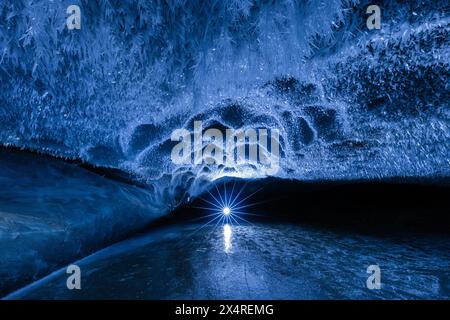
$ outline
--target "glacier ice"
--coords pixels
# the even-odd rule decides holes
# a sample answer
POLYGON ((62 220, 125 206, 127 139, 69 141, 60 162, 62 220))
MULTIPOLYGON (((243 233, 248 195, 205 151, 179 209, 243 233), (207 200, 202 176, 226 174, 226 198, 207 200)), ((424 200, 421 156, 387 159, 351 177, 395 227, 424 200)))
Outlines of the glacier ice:
POLYGON ((63 3, 18 1, 2 2, 0 6, 1 17, 0 102, 1 144, 27 148, 62 157, 80 159, 93 165, 117 168, 135 174, 143 181, 159 190, 173 191, 173 184, 187 191, 198 176, 210 179, 230 175, 265 176, 256 169, 249 173, 243 168, 199 168, 174 166, 168 157, 173 146, 169 138, 175 128, 191 128, 194 120, 201 120, 210 126, 219 128, 262 127, 280 129, 282 133, 282 169, 278 176, 297 179, 366 179, 399 176, 447 176, 449 172, 449 119, 448 102, 449 48, 448 44, 449 20, 445 10, 445 1, 382 1, 384 27, 378 31, 364 29, 367 1, 331 0, 322 2, 285 0, 273 1, 168 1, 74 1, 82 7, 83 27, 76 31, 65 30, 66 11, 63 3))
POLYGON ((154 198, 153 194, 142 188, 106 178, 77 166, 39 155, 0 149, 0 296, 11 290, 43 276, 78 257, 82 257, 111 243, 141 229, 153 221, 169 212, 170 208, 157 205, 163 201, 154 198))
MULTIPOLYGON (((171 133, 178 128, 192 129, 194 121, 202 121, 206 128, 267 128, 280 130, 280 166, 276 177, 303 180, 382 179, 396 177, 446 177, 450 175, 449 43, 450 19, 446 10, 447 0, 378 1, 382 9, 382 30, 368 30, 365 26, 367 0, 339 0, 315 1, 298 0, 250 1, 233 0, 213 1, 73 0, 81 8, 82 20, 81 30, 66 30, 66 2, 14 0, 0 2, 0 145, 28 149, 63 158, 80 160, 91 165, 119 169, 129 173, 146 186, 149 200, 138 207, 155 206, 168 212, 190 196, 198 194, 214 181, 223 177, 263 178, 267 174, 256 167, 174 165, 170 158, 172 148, 171 133)), ((46 229, 45 222, 30 222, 37 230, 46 229)), ((0 192, 2 198, 9 188, 3 182, 0 192)))
POLYGON ((158 192, 171 194, 175 200, 177 190, 193 192, 192 186, 201 184, 197 180, 212 180, 225 176, 265 177, 257 168, 239 168, 176 166, 170 161, 170 134, 177 128, 191 129, 194 121, 199 120, 214 128, 262 127, 281 130, 281 167, 277 176, 302 180, 321 179, 365 179, 410 176, 448 176, 450 167, 449 126, 449 18, 445 10, 446 1, 382 1, 383 27, 379 30, 365 30, 365 8, 369 1, 333 0, 319 2, 295 0, 261 1, 100 1, 73 1, 82 8, 83 26, 80 30, 65 30, 66 11, 63 3, 18 0, 0 3, 0 42, 2 50, 0 62, 0 142, 5 145, 31 149, 61 157, 82 160, 93 165, 120 169, 129 172, 158 192))

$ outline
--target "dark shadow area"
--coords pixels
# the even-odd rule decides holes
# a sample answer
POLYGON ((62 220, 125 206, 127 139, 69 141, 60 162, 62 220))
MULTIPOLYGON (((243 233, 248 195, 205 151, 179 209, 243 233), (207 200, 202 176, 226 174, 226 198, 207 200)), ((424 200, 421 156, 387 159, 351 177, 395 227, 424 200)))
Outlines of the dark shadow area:
POLYGON ((380 181, 302 182, 269 178, 261 181, 228 181, 211 190, 211 195, 207 193, 196 199, 189 204, 176 210, 170 219, 175 221, 179 219, 188 220, 208 213, 208 209, 200 213, 198 207, 213 207, 206 202, 212 200, 212 195, 223 194, 226 188, 229 195, 234 183, 236 191, 244 188, 239 198, 243 198, 255 193, 241 204, 246 206, 245 211, 249 215, 241 214, 250 221, 286 222, 347 229, 356 232, 380 233, 387 232, 436 232, 450 233, 450 185, 448 180, 442 179, 424 179, 420 180, 403 178, 380 181))

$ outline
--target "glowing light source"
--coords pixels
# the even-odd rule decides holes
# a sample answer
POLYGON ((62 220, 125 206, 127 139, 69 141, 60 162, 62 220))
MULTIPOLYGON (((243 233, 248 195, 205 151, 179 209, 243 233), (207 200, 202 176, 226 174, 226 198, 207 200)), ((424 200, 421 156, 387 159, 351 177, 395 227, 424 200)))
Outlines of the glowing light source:
POLYGON ((231 209, 227 206, 223 208, 223 214, 227 216, 231 213, 231 209))
POLYGON ((205 210, 209 211, 209 213, 196 219, 202 219, 207 217, 211 217, 206 223, 198 227, 194 233, 203 228, 210 225, 214 229, 218 226, 223 226, 223 232, 225 251, 228 252, 231 247, 231 238, 232 232, 231 227, 244 225, 253 224, 244 217, 247 215, 252 215, 257 216, 257 214, 247 212, 245 209, 261 203, 260 202, 246 204, 246 201, 262 189, 259 189, 246 196, 243 195, 245 184, 239 189, 236 188, 236 181, 234 181, 231 188, 227 190, 227 183, 223 184, 223 188, 221 191, 216 184, 215 187, 215 192, 207 191, 209 198, 198 198, 208 205, 206 206, 190 206, 193 208, 205 210))

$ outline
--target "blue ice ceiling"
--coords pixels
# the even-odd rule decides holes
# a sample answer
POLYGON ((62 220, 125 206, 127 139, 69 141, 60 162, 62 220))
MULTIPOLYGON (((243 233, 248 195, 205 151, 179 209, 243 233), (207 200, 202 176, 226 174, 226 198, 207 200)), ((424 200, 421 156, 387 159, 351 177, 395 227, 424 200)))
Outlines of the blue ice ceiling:
POLYGON ((413 177, 450 176, 449 47, 449 20, 447 1, 375 1, 382 11, 381 30, 368 30, 366 25, 368 1, 297 1, 293 0, 151 1, 134 0, 70 1, 6 1, 0 3, 0 142, 5 145, 27 148, 62 157, 80 159, 94 165, 116 168, 129 172, 163 193, 175 194, 177 190, 192 190, 201 176, 211 180, 227 175, 251 177, 263 177, 257 168, 207 168, 203 166, 176 166, 170 161, 171 132, 178 128, 192 129, 194 120, 202 120, 205 127, 236 128, 278 128, 281 134, 281 169, 276 176, 301 180, 330 179, 367 179, 406 176, 413 177), (82 18, 80 30, 68 30, 66 26, 66 8, 72 4, 80 5, 82 18))

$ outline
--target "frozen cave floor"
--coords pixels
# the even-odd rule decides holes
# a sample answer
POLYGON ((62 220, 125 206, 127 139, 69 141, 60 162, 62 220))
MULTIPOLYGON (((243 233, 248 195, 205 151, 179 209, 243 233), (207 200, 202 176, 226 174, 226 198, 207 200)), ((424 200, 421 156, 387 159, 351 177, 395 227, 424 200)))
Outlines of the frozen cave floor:
POLYGON ((67 275, 64 268, 9 296, 12 299, 430 299, 450 299, 450 243, 447 236, 392 236, 383 238, 286 223, 258 223, 215 227, 198 224, 182 224, 161 227, 148 233, 116 244, 77 262, 82 274, 81 290, 68 290, 66 286, 67 275), (366 285, 368 276, 367 267, 374 264, 379 265, 381 272, 381 290, 369 290, 366 285))

